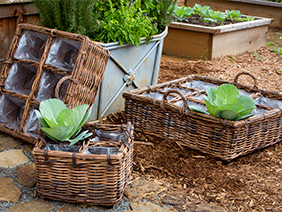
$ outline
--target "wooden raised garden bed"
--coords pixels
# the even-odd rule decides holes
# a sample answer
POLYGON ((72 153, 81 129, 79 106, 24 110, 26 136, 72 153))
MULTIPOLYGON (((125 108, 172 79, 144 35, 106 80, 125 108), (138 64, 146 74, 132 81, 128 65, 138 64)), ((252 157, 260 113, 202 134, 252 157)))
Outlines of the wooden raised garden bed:
POLYGON ((259 17, 252 21, 237 23, 236 24, 211 27, 197 25, 177 22, 174 22, 169 25, 169 32, 164 41, 164 52, 170 54, 180 56, 207 59, 214 59, 214 58, 230 54, 234 54, 243 52, 247 50, 254 50, 266 45, 266 39, 268 27, 272 20, 267 18, 259 18, 259 17))
POLYGON ((273 2, 269 1, 261 0, 190 0, 188 1, 186 0, 184 4, 190 7, 194 5, 195 3, 209 6, 214 10, 225 11, 226 9, 230 10, 234 9, 235 10, 240 10, 242 14, 253 16, 259 16, 273 19, 274 20, 270 25, 270 27, 282 28, 282 3, 273 2))

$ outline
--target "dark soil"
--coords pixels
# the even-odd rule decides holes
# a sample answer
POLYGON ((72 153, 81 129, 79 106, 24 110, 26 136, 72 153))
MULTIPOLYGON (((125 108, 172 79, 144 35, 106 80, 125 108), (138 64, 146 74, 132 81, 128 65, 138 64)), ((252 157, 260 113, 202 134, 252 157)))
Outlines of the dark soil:
POLYGON ((202 17, 198 15, 192 15, 191 17, 187 17, 181 22, 186 23, 199 25, 213 27, 224 25, 227 25, 236 23, 240 23, 237 21, 225 20, 224 22, 220 21, 216 23, 213 23, 204 21, 202 17))

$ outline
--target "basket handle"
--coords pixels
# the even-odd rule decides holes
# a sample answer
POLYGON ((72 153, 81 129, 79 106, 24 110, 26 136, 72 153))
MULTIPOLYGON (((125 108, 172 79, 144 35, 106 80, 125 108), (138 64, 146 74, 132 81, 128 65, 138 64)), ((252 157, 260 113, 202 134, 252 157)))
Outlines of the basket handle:
POLYGON ((175 89, 170 89, 172 90, 168 90, 163 97, 163 101, 162 99, 160 106, 163 110, 165 110, 164 105, 164 101, 167 101, 167 96, 171 93, 175 93, 179 95, 182 99, 183 103, 184 104, 182 108, 179 112, 181 112, 179 113, 183 115, 185 114, 185 110, 186 111, 189 109, 187 101, 185 98, 184 94, 179 91, 175 89))
POLYGON ((243 71, 241 72, 240 72, 236 75, 234 79, 234 83, 239 84, 238 81, 238 80, 241 75, 246 75, 250 76, 253 80, 254 84, 252 88, 258 88, 257 85, 257 80, 255 76, 249 72, 243 71))
POLYGON ((73 83, 78 84, 78 80, 74 79, 73 80, 71 75, 67 75, 67 76, 62 77, 58 82, 55 88, 55 97, 58 99, 60 99, 59 94, 61 85, 62 85, 64 81, 69 80, 73 81, 73 83))

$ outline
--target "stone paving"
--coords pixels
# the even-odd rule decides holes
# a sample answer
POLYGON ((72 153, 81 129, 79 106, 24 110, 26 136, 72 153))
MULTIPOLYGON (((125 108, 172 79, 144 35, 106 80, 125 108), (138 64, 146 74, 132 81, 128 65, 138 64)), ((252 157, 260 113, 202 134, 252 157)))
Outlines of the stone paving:
POLYGON ((36 190, 36 185, 35 168, 31 151, 33 147, 31 144, 28 144, 4 134, 0 134, 0 211, 13 212, 87 212, 94 211, 100 212, 105 211, 109 212, 116 211, 153 212, 167 212, 176 211, 199 212, 224 212, 225 210, 220 207, 195 200, 190 200, 189 204, 187 204, 187 199, 185 198, 184 191, 180 190, 168 191, 168 188, 154 181, 147 181, 136 176, 133 177, 129 185, 125 191, 124 196, 120 203, 112 207, 90 206, 83 204, 70 204, 40 198, 36 190))

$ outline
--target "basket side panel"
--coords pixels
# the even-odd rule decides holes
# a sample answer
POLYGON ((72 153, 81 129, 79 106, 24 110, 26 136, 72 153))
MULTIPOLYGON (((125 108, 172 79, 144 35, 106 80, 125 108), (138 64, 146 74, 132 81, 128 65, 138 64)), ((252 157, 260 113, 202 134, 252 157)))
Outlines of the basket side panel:
POLYGON ((67 92, 64 99, 65 103, 69 106, 72 107, 76 106, 80 104, 87 104, 92 105, 96 97, 98 90, 102 80, 109 56, 109 51, 104 49, 97 44, 93 42, 85 42, 90 45, 86 45, 86 50, 81 51, 82 57, 80 62, 78 62, 77 69, 73 73, 72 78, 79 83, 70 82, 67 92))
POLYGON ((116 158, 107 157, 107 159, 90 158, 88 154, 87 158, 82 154, 78 157, 76 157, 76 163, 79 165, 73 165, 73 157, 69 154, 64 154, 63 152, 49 151, 47 159, 43 149, 44 145, 42 141, 37 144, 33 151, 36 165, 37 185, 38 191, 42 197, 46 198, 74 203, 84 203, 96 205, 106 205, 110 206, 115 204, 122 198, 124 190, 128 182, 132 169, 133 141, 129 140, 130 147, 129 149, 123 145, 119 150, 124 153, 122 158, 116 158))
POLYGON ((216 123, 208 119, 204 119, 197 113, 189 111, 187 116, 180 115, 180 113, 172 111, 165 111, 157 105, 151 105, 147 103, 130 98, 126 98, 125 107, 125 114, 126 120, 132 122, 137 130, 141 131, 147 134, 153 135, 158 137, 171 139, 179 142, 183 145, 193 149, 198 150, 224 160, 230 160, 242 155, 252 152, 257 149, 271 145, 280 141, 282 136, 281 131, 281 114, 271 118, 267 118, 263 121, 251 122, 239 127, 234 127, 228 126, 223 123, 216 123))

